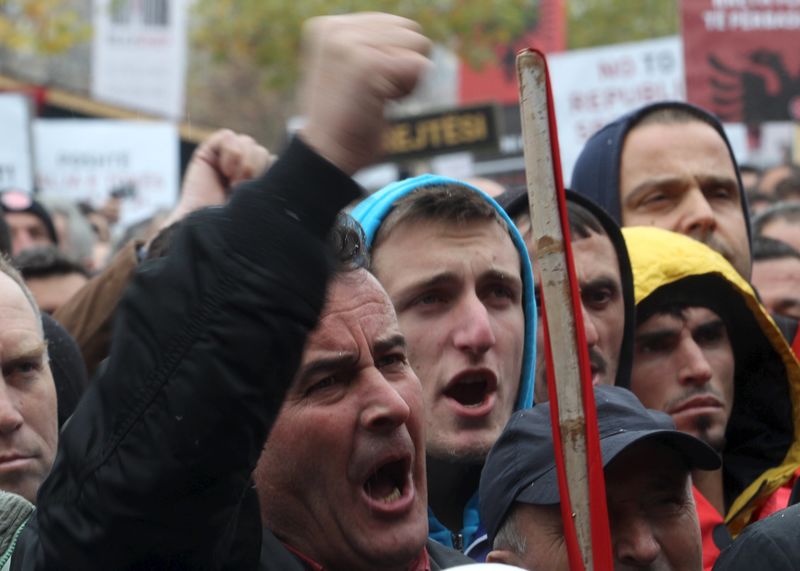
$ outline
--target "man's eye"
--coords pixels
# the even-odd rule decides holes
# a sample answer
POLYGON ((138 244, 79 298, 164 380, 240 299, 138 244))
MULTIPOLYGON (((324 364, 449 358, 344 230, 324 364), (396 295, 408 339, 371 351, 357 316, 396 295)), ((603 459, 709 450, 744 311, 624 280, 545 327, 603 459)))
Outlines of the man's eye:
POLYGON ((652 505, 654 509, 666 513, 673 513, 682 509, 686 503, 686 499, 683 494, 663 494, 654 498, 652 505))
POLYGON ((696 332, 694 336, 695 341, 700 345, 712 345, 717 343, 723 339, 723 329, 720 327, 696 332))
POLYGON ((714 199, 725 200, 730 200, 736 195, 735 191, 731 188, 726 186, 715 186, 704 193, 707 197, 714 199))
POLYGON ((607 288, 602 288, 600 289, 596 289, 584 291, 582 296, 585 305, 595 310, 604 308, 613 300, 613 292, 607 288))
POLYGON ((668 197, 666 193, 660 192, 655 192, 648 195, 641 200, 641 205, 652 206, 659 205, 667 201, 668 197))
POLYGON ((516 293, 511 287, 501 284, 492 286, 491 286, 485 290, 486 299, 498 302, 506 302, 509 300, 514 300, 516 297, 516 293))
POLYGON ((308 387, 305 393, 307 395, 329 388, 335 386, 339 380, 335 376, 331 375, 320 380, 308 387))
POLYGON ((652 354, 664 352, 668 349, 669 343, 665 340, 652 340, 648 341, 635 343, 636 352, 640 354, 652 354))
POLYGON ((390 369, 403 367, 407 364, 407 359, 405 355, 401 353, 396 353, 383 356, 378 360, 376 364, 377 368, 384 370, 388 368, 390 369))
POLYGON ((436 292, 429 292, 421 295, 414 299, 413 305, 420 306, 431 306, 439 304, 442 304, 446 302, 446 298, 443 294, 436 292))
POLYGON ((9 377, 15 376, 27 379, 36 376, 42 367, 42 363, 36 359, 31 361, 22 361, 11 365, 3 371, 4 376, 9 377))

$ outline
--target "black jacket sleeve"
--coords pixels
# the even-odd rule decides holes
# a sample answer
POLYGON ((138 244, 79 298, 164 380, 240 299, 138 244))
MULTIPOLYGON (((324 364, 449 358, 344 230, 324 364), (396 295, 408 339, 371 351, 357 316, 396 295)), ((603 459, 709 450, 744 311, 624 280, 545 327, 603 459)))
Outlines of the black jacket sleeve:
POLYGON ((200 212, 188 219, 166 258, 142 266, 126 294, 117 317, 109 366, 94 383, 63 430, 53 471, 40 490, 35 513, 16 548, 13 570, 222 569, 229 557, 243 498, 247 495, 250 475, 298 363, 306 337, 318 318, 330 269, 325 240, 339 210, 358 196, 358 188, 352 180, 295 138, 281 159, 261 178, 238 189, 227 206, 200 212))

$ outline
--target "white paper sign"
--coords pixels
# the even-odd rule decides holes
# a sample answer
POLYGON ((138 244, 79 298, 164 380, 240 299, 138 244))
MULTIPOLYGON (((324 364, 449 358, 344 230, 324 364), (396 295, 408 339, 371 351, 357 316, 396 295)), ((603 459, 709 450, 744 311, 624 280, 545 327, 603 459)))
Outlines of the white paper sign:
POLYGON ((186 27, 188 0, 94 0, 94 32, 92 58, 92 95, 97 99, 174 119, 181 118, 184 110, 186 55, 187 48, 186 27))
POLYGON ((37 184, 42 194, 62 197, 75 201, 87 201, 96 206, 101 206, 112 190, 124 187, 133 188, 133 193, 122 200, 121 224, 126 225, 142 220, 162 208, 171 208, 176 202, 179 190, 179 141, 176 126, 166 123, 104 120, 39 119, 34 122, 34 134, 37 184))
POLYGON ((14 188, 29 192, 33 191, 33 174, 31 152, 32 148, 30 134, 30 102, 26 96, 19 94, 0 94, 0 126, 2 126, 2 136, 0 136, 0 190, 14 188))
POLYGON ((685 86, 682 43, 680 38, 676 36, 646 41, 548 55, 555 105, 564 180, 568 183, 576 159, 588 138, 603 126, 627 112, 657 100, 685 100, 685 86))

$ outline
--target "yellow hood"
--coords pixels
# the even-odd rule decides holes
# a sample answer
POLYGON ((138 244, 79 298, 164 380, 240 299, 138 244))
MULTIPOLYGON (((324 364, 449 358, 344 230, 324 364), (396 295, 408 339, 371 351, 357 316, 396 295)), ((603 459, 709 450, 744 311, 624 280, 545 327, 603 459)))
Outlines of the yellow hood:
MULTIPOLYGON (((703 244, 686 236, 653 227, 635 227, 622 229, 633 268, 635 297, 637 306, 657 290, 670 284, 680 286, 679 282, 706 289, 702 294, 708 296, 708 288, 712 288, 714 297, 721 286, 733 293, 723 292, 727 296, 742 300, 739 307, 750 315, 728 335, 739 337, 739 350, 735 351, 738 370, 743 346, 746 352, 757 351, 760 343, 766 349, 755 356, 756 368, 752 375, 736 370, 736 394, 746 391, 749 401, 758 399, 759 393, 772 394, 751 383, 788 383, 791 419, 787 421, 791 426, 782 437, 786 440, 786 446, 779 451, 784 460, 774 462, 738 494, 726 514, 726 522, 732 534, 736 535, 751 521, 753 513, 768 497, 791 477, 800 465, 800 366, 788 344, 770 316, 757 299, 752 288, 723 257, 703 244), (763 335, 763 341, 758 338, 758 331, 763 335), (770 370, 769 359, 774 361, 770 370)), ((730 437, 723 456, 728 467, 727 450, 735 446, 730 437)), ((737 412, 737 400, 735 395, 729 429, 737 412)), ((772 402, 759 410, 768 410, 772 402)))

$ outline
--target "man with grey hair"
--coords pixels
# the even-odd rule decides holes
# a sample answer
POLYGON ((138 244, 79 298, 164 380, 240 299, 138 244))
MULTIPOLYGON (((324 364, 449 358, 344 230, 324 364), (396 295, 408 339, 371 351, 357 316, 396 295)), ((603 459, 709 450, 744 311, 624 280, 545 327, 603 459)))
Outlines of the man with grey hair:
MULTIPOLYGON (((696 571, 702 568, 701 536, 690 484, 690 469, 712 470, 720 466, 719 456, 707 445, 693 436, 677 431, 668 415, 646 409, 627 389, 598 385, 595 389, 601 449, 606 480, 606 493, 611 532, 611 547, 616 569, 666 569, 676 571, 696 571)), ((549 402, 514 414, 487 458, 480 482, 480 511, 494 549, 489 554, 487 561, 517 565, 531 571, 567 571, 569 566, 561 516, 559 489, 556 474, 549 402)))
POLYGON ((58 438, 55 385, 49 364, 39 309, 21 277, 5 258, 0 257, 0 395, 0 490, 16 493, 33 503, 39 487, 49 472, 54 459, 58 438))

